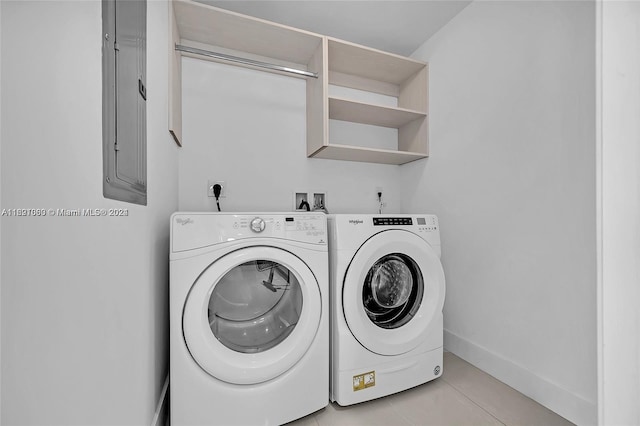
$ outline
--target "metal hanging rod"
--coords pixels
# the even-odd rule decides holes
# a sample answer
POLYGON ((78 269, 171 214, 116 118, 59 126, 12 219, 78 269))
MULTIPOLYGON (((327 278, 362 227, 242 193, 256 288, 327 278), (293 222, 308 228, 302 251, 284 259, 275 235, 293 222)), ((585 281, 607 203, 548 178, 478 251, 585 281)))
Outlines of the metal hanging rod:
POLYGON ((239 57, 224 54, 186 46, 177 44, 175 46, 175 50, 188 53, 210 57, 226 61, 238 63, 255 67, 263 68, 275 71, 289 73, 304 77, 318 78, 318 73, 267 63, 239 57))

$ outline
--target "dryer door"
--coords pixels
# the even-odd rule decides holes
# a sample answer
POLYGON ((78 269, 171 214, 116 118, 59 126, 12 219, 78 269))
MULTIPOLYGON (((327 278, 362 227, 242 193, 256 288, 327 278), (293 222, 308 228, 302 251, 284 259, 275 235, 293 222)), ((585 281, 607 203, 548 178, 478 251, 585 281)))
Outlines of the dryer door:
POLYGON ((233 384, 254 384, 272 379, 287 371, 303 357, 315 338, 321 319, 321 296, 317 281, 311 270, 301 259, 289 252, 275 247, 255 246, 231 252, 212 263, 198 278, 191 288, 184 307, 183 318, 183 332, 187 346, 193 358, 201 368, 216 378, 233 384))
POLYGON ((367 349, 380 355, 398 355, 412 350, 422 342, 430 324, 436 316, 442 312, 445 292, 445 282, 443 269, 438 255, 427 242, 413 233, 401 230, 381 231, 369 239, 358 249, 346 272, 343 285, 343 308, 346 321, 353 336, 367 349))

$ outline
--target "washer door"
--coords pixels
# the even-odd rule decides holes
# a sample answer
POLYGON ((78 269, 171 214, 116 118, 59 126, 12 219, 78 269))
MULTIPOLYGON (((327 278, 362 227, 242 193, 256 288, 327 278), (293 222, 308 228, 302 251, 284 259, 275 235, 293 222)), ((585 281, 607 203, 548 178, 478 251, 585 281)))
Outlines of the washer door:
POLYGON ((445 292, 445 281, 443 269, 438 255, 426 241, 411 232, 399 230, 390 230, 381 232, 373 236, 360 247, 354 256, 346 272, 343 285, 343 309, 345 318, 352 335, 367 349, 380 355, 398 355, 412 350, 422 342, 430 324, 438 313, 442 312, 445 292))
POLYGON ((233 384, 256 384, 275 378, 290 369, 303 357, 315 338, 321 318, 321 296, 317 280, 307 265, 295 255, 276 247, 256 246, 236 250, 215 261, 200 275, 191 288, 184 307, 183 318, 183 332, 187 346, 192 356, 201 368, 216 378, 233 384))

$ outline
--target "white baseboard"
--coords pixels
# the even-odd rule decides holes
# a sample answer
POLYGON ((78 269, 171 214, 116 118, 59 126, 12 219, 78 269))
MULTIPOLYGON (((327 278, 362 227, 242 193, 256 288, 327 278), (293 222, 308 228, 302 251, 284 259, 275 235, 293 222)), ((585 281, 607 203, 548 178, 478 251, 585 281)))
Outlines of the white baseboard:
POLYGON ((151 426, 164 426, 167 424, 168 410, 168 394, 169 378, 169 374, 167 374, 157 405, 155 413, 152 421, 151 426))
POLYGON ((444 349, 463 359, 544 406, 578 425, 597 425, 597 407, 595 402, 591 402, 557 385, 527 369, 447 330, 444 330, 444 349))

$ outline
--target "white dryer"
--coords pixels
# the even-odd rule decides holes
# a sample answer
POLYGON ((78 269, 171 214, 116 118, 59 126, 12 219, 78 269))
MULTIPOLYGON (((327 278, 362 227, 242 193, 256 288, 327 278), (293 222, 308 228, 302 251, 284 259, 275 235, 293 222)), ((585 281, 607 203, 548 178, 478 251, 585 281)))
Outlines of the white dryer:
POLYGON ((442 312, 445 294, 445 280, 440 258, 440 235, 437 217, 432 215, 362 215, 343 214, 328 216, 329 229, 331 320, 331 366, 330 399, 344 406, 377 398, 408 389, 439 377, 442 373, 443 345, 443 321, 442 312))
POLYGON ((170 289, 170 412, 172 425, 272 425, 285 423, 319 410, 328 404, 329 349, 328 336, 328 265, 326 216, 321 213, 176 213, 171 216, 170 289))

